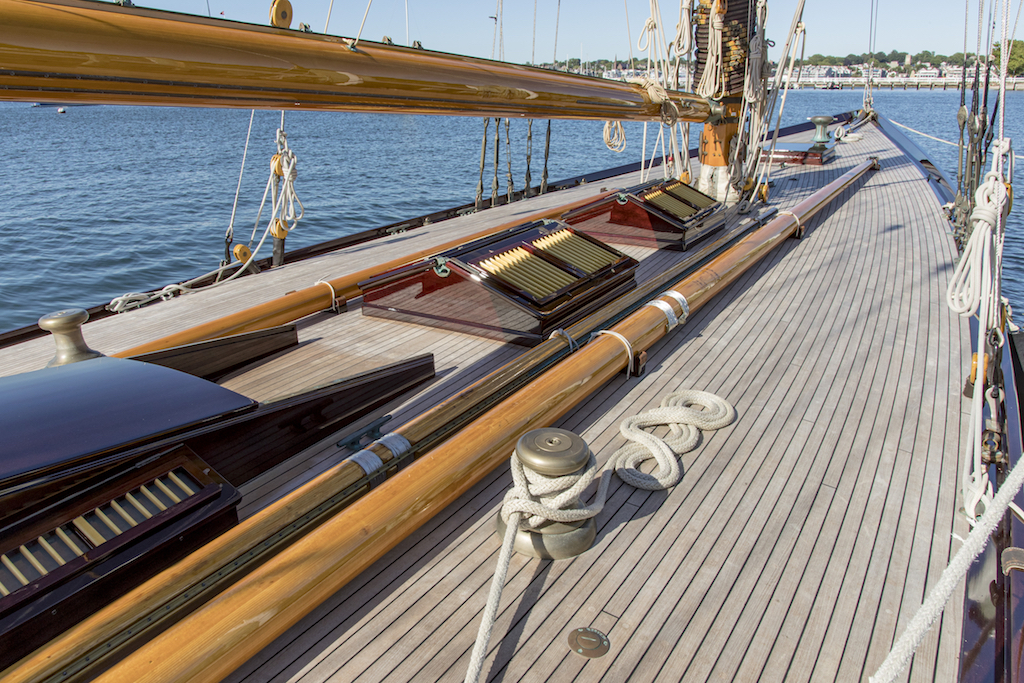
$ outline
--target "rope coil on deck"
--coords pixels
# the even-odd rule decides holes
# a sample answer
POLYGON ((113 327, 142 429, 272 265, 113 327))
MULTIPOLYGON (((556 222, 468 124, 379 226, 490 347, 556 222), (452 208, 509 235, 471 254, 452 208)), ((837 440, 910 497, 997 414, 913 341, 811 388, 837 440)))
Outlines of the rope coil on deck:
POLYGON ((475 683, 479 680, 498 609, 517 534, 521 527, 534 528, 549 521, 576 522, 594 517, 602 511, 612 478, 606 474, 611 470, 625 483, 637 488, 651 491, 664 490, 676 484, 682 476, 678 456, 697 447, 702 430, 717 430, 729 425, 736 419, 736 411, 730 403, 709 392, 691 390, 675 392, 664 397, 659 407, 626 419, 620 426, 620 432, 630 443, 617 450, 600 470, 592 452, 584 469, 567 475, 549 477, 526 468, 514 453, 510 463, 514 487, 506 493, 501 510, 501 516, 506 525, 498 560, 465 679, 466 683, 475 683), (599 472, 601 476, 593 501, 580 507, 579 498, 599 472), (671 433, 663 439, 643 429, 668 424, 671 433), (648 475, 636 468, 649 459, 658 461, 655 471, 648 475), (691 406, 701 406, 705 410, 697 410, 691 406))

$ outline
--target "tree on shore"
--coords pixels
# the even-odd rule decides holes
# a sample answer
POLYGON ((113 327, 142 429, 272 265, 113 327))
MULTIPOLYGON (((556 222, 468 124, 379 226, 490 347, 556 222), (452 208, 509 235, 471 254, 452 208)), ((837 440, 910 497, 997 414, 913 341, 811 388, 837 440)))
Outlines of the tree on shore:
MULTIPOLYGON (((1021 75, 1024 71, 1024 41, 1018 40, 1012 40, 1008 62, 1008 73, 1011 75, 1021 75)), ((996 69, 1000 68, 1001 64, 1001 45, 998 44, 993 47, 992 58, 992 66, 996 69)))

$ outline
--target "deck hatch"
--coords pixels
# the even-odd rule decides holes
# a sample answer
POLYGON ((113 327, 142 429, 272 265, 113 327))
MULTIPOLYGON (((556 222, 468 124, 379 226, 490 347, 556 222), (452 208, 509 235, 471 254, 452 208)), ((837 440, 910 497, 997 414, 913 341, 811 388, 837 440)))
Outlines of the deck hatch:
POLYGON ((83 511, 68 522, 57 526, 0 554, 0 596, 6 596, 50 574, 55 570, 118 537, 141 523, 197 494, 201 486, 183 467, 177 467, 103 504, 83 511))
POLYGON ((685 249, 725 224, 720 203, 713 198, 678 180, 672 179, 648 182, 622 191, 613 196, 601 199, 566 214, 562 218, 579 231, 610 243, 633 244, 658 248, 663 247, 685 249))
POLYGON ((0 670, 131 587, 139 583, 237 522, 236 506, 241 494, 189 448, 180 444, 141 454, 129 461, 73 481, 36 504, 25 506, 15 518, 0 522, 0 670))
POLYGON ((638 262, 609 246, 558 221, 533 221, 469 243, 417 263, 394 270, 359 284, 363 292, 363 314, 429 325, 525 344, 539 343, 553 330, 576 321, 600 305, 636 285, 632 276, 638 262))

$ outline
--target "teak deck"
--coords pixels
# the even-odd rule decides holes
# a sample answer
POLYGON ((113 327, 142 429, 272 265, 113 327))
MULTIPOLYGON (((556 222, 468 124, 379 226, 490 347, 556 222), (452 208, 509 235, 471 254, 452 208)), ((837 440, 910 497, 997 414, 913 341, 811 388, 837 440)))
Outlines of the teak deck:
MULTIPOLYGON (((549 562, 514 555, 484 670, 488 680, 855 681, 873 674, 967 533, 958 512, 959 460, 968 407, 960 392, 971 354, 967 323, 948 310, 942 299, 956 253, 951 234, 928 179, 878 129, 866 125, 862 140, 837 145, 837 158, 826 166, 774 169, 773 205, 786 209, 869 156, 878 156, 882 166, 813 219, 803 240, 789 240, 651 350, 643 378, 620 375, 557 424, 583 435, 601 462, 625 442, 618 432, 620 420, 658 405, 664 394, 689 387, 717 393, 736 405, 738 420, 683 457, 684 479, 669 492, 639 492, 614 479, 594 548, 574 560, 549 562), (608 634, 612 650, 602 658, 587 660, 568 650, 568 632, 587 625, 608 634)), ((501 466, 230 677, 231 681, 344 681, 463 680, 498 552, 493 520, 511 477, 501 466)), ((435 353, 437 379, 359 423, 391 413, 393 428, 516 356, 523 348, 463 334, 365 317, 354 307, 349 313, 313 315, 299 323, 300 346, 222 381, 225 386, 263 401, 424 352, 435 353)), ((609 188, 637 183, 636 174, 466 216, 86 326, 86 338, 95 349, 112 352, 348 272, 609 188)), ((334 446, 334 437, 243 486, 245 516, 352 453, 334 446)), ((962 588, 919 650, 906 680, 952 681, 958 669, 962 588)), ((40 368, 53 353, 46 339, 0 352, 0 373, 40 368)), ((686 254, 618 246, 639 261, 638 282, 686 254)))

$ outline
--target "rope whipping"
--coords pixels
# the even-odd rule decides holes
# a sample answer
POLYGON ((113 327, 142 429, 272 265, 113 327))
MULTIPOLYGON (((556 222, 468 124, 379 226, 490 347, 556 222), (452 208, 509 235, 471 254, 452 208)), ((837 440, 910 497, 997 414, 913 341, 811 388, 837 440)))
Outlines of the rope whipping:
POLYGON ((664 490, 678 483, 682 475, 678 456, 695 448, 700 441, 701 432, 721 429, 735 421, 736 412, 732 405, 716 395, 701 391, 681 391, 664 396, 659 407, 626 419, 620 426, 620 432, 629 442, 610 457, 603 468, 598 468, 595 456, 591 452, 585 469, 568 475, 549 477, 525 468, 514 454, 510 462, 514 487, 506 493, 500 514, 506 525, 496 569, 465 679, 466 683, 476 683, 480 678, 517 534, 521 528, 536 528, 550 521, 567 523, 583 521, 599 514, 606 502, 613 472, 625 483, 639 489, 651 491, 664 490), (598 474, 602 475, 594 496, 588 504, 580 506, 580 498, 598 474), (671 433, 662 439, 644 429, 667 425, 671 433), (638 469, 643 462, 652 459, 658 463, 653 473, 647 474, 638 469))

